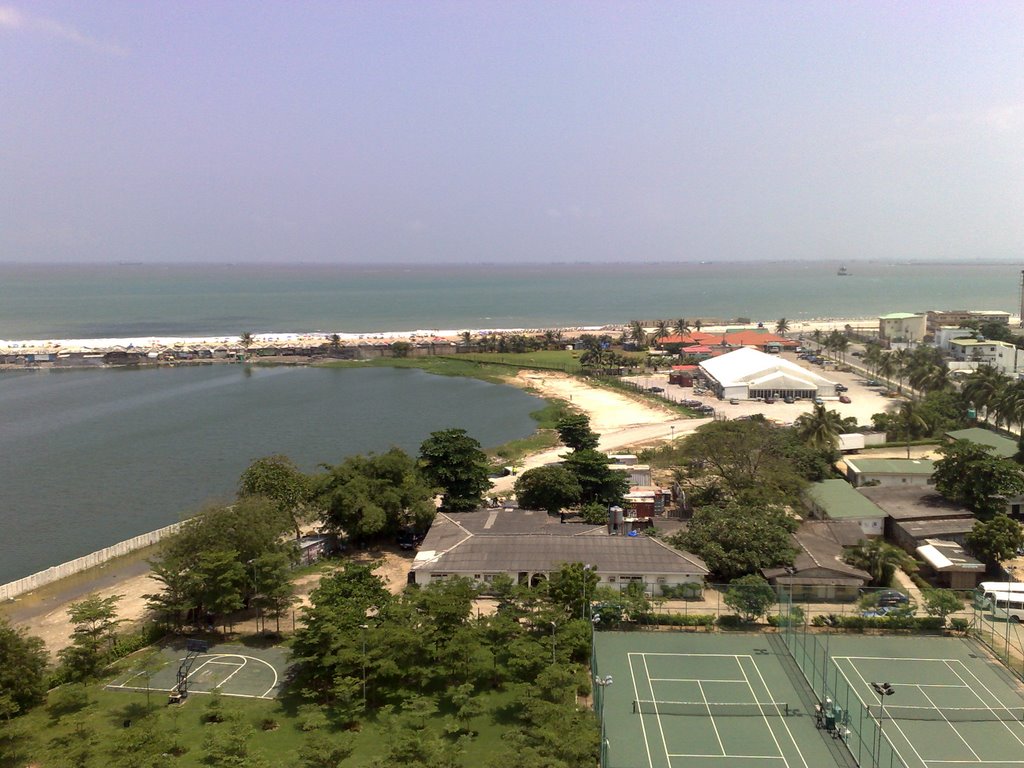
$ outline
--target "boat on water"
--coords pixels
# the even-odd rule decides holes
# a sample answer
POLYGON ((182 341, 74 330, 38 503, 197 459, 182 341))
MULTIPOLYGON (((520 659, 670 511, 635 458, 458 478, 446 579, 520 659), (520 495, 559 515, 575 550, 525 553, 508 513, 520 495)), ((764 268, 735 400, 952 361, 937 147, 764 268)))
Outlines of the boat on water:
POLYGON ((849 276, 850 274, 845 265, 839 267, 837 274, 839 276, 849 276))

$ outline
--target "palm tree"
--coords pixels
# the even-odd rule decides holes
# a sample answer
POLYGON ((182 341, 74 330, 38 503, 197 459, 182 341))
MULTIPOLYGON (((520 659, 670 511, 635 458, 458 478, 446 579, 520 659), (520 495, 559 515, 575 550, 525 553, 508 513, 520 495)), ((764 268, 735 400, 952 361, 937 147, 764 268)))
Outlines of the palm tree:
POLYGON ((968 401, 972 403, 978 411, 985 410, 985 421, 988 421, 988 410, 994 406, 1009 382, 1006 376, 993 367, 984 365, 966 377, 962 390, 963 394, 968 401))
POLYGON ((696 332, 700 332, 702 328, 702 322, 699 318, 694 320, 694 329, 696 332))
POLYGON ((908 380, 912 388, 922 393, 944 389, 950 386, 948 378, 948 368, 938 349, 927 347, 920 347, 909 354, 906 367, 908 380))
POLYGON ((690 328, 686 319, 684 318, 680 318, 675 320, 673 326, 673 330, 676 335, 683 336, 690 334, 690 328))
POLYGON ((878 375, 878 367, 882 357, 883 353, 881 346, 877 343, 873 341, 869 341, 865 346, 865 350, 862 358, 869 371, 873 376, 878 375))
POLYGON ((1024 381, 1019 380, 1012 383, 1007 383, 999 395, 994 405, 997 424, 1006 424, 1011 433, 1014 424, 1018 425, 1018 432, 1024 431, 1024 381))
POLYGON ((471 331, 466 330, 460 333, 460 337, 462 345, 467 348, 471 347, 473 338, 471 331))
POLYGON ((643 325, 638 321, 634 321, 630 323, 629 330, 629 337, 639 349, 647 346, 647 332, 643 325))
POLYGON ((247 356, 249 349, 255 342, 254 336, 249 332, 243 332, 239 338, 239 343, 243 348, 244 351, 243 356, 247 356))
POLYGON ((907 367, 909 356, 909 352, 905 347, 892 352, 894 361, 896 366, 895 373, 898 383, 898 392, 902 393, 903 382, 907 372, 907 367))
POLYGON ((880 354, 877 366, 877 373, 885 380, 887 385, 891 382, 892 378, 896 375, 897 367, 897 361, 892 351, 887 351, 880 354))
POLYGON ((794 423, 797 433, 808 445, 817 450, 833 450, 839 445, 839 436, 843 430, 841 414, 833 410, 826 411, 824 404, 816 404, 812 412, 801 415, 794 423))
POLYGON ((653 338, 656 342, 671 335, 671 322, 666 320, 658 320, 655 325, 655 328, 652 335, 653 338))
POLYGON ((930 432, 930 426, 919 411, 916 402, 909 400, 905 400, 893 405, 890 410, 892 417, 891 423, 896 437, 903 437, 906 441, 907 458, 910 459, 910 444, 912 440, 922 437, 930 432))
POLYGON ((335 353, 341 350, 341 338, 338 333, 334 333, 329 336, 328 341, 329 350, 335 353))
POLYGON ((776 326, 776 333, 782 335, 784 338, 790 327, 788 320, 784 316, 777 321, 776 326))
POLYGON ((852 549, 846 557, 847 562, 866 571, 871 575, 872 583, 876 586, 890 586, 896 569, 901 568, 906 571, 915 571, 917 567, 912 557, 902 550, 879 539, 874 539, 862 543, 852 549))

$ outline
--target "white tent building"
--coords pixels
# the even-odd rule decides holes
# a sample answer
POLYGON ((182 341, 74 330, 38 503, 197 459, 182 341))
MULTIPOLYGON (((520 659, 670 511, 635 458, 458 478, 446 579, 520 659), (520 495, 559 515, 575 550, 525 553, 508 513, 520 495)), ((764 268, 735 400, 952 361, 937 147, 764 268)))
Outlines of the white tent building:
POLYGON ((714 391, 722 398, 752 399, 761 397, 798 398, 835 397, 835 383, 815 373, 777 355, 767 354, 751 348, 742 348, 699 364, 714 391))

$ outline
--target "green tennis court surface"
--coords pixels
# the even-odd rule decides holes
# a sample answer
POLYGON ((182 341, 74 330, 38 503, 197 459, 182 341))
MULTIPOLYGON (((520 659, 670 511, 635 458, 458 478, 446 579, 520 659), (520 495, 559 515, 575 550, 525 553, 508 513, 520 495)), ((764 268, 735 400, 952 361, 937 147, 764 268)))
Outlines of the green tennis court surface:
POLYGON ((769 645, 768 636, 759 634, 628 633, 600 632, 595 637, 596 674, 613 677, 613 683, 597 691, 603 697, 605 768, 679 768, 683 766, 765 768, 822 768, 845 764, 837 760, 838 743, 816 727, 813 700, 807 691, 800 691, 784 667, 785 660, 769 645))
POLYGON ((595 675, 613 677, 613 683, 594 691, 604 722, 603 765, 607 768, 679 768, 683 766, 763 768, 812 768, 853 765, 887 768, 1024 768, 1024 688, 975 641, 949 637, 834 635, 799 631, 774 634, 615 633, 599 632, 595 639, 595 675), (814 705, 838 714, 833 729, 823 728, 814 705), (894 694, 880 697, 871 683, 888 683, 894 694))
POLYGON ((831 695, 854 717, 869 719, 876 746, 872 747, 870 738, 850 739, 850 745, 862 765, 871 765, 874 752, 880 765, 901 768, 943 768, 951 765, 990 768, 1024 765, 1024 699, 1019 683, 977 645, 958 638, 928 637, 867 637, 833 636, 826 639, 830 661, 825 682, 831 695), (884 697, 884 710, 872 683, 890 683, 894 695, 884 697), (877 746, 879 738, 890 747, 877 746))
MULTIPOLYGON (((254 698, 275 698, 284 685, 284 675, 287 664, 287 650, 278 647, 258 648, 234 644, 211 645, 206 651, 197 655, 187 671, 189 693, 207 694, 216 688, 224 695, 254 698)), ((141 668, 133 668, 107 683, 106 688, 112 690, 144 691, 170 693, 176 686, 178 672, 187 653, 183 642, 174 642, 160 648, 159 654, 149 673, 141 668)))

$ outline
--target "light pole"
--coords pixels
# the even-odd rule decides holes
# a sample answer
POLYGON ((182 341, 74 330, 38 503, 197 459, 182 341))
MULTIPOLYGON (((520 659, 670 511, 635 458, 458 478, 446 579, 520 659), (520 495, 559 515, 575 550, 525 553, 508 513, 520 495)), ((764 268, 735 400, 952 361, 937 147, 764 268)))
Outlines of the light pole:
POLYGON ((875 755, 875 764, 877 766, 881 758, 882 733, 884 720, 884 706, 885 698, 894 694, 896 690, 887 682, 883 683, 873 682, 870 684, 879 697, 880 705, 878 732, 878 746, 875 755))
POLYGON ((589 564, 584 564, 582 570, 582 593, 583 603, 581 613, 581 618, 586 618, 589 613, 589 606, 587 600, 587 588, 588 574, 593 568, 593 566, 589 564))
POLYGON ((670 425, 671 435, 671 441, 674 445, 675 429, 675 425, 673 424, 674 425, 670 425))
POLYGON ((551 633, 552 643, 552 665, 556 664, 556 622, 551 620, 552 635, 551 633))
POLYGON ((600 742, 600 760, 599 764, 603 768, 606 762, 607 754, 607 741, 605 733, 605 724, 603 713, 605 698, 606 693, 604 689, 613 684, 613 679, 611 675, 601 676, 597 675, 594 677, 595 691, 599 692, 598 703, 598 711, 601 727, 600 742))

